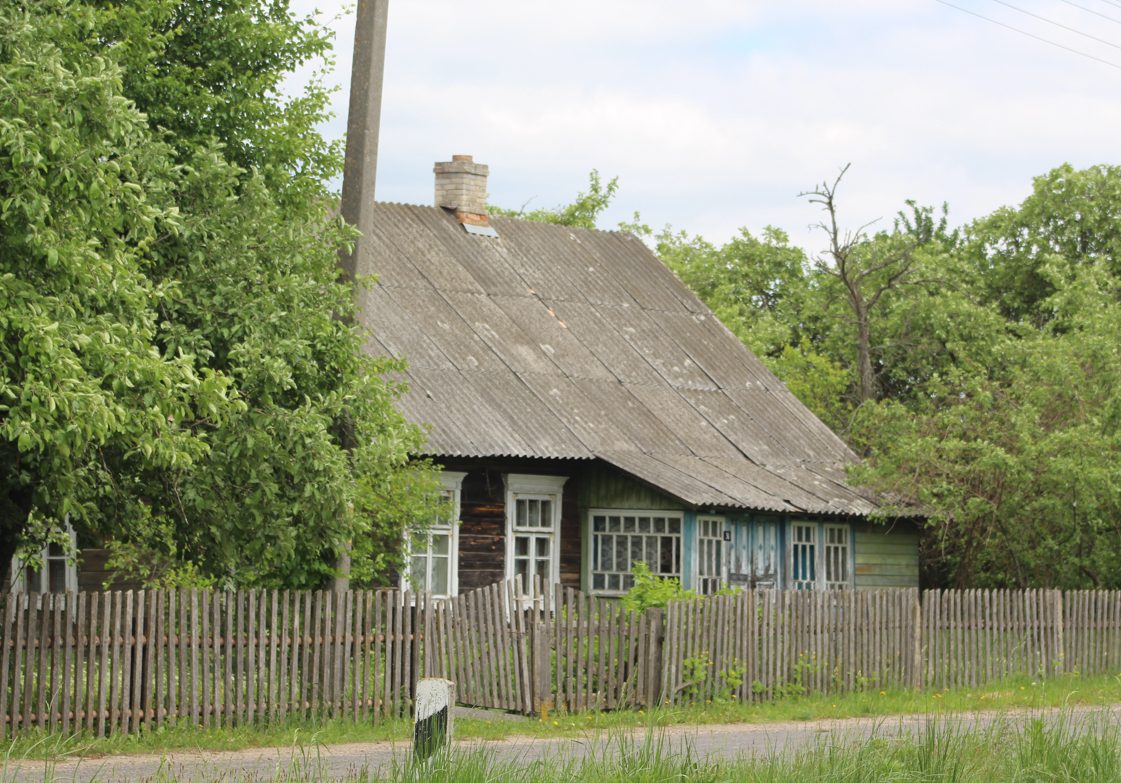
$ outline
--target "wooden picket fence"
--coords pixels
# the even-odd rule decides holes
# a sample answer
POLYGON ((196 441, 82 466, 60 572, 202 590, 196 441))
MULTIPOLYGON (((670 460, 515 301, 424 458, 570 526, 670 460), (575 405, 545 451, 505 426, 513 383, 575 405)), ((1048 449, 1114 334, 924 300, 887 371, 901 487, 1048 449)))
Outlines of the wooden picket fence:
POLYGON ((324 716, 375 720, 408 713, 411 703, 410 686, 418 670, 414 640, 414 597, 396 591, 360 592, 170 590, 7 596, 2 611, 0 666, 0 737, 34 727, 51 731, 96 733, 133 732, 179 721, 206 727, 324 716))
POLYGON ((1121 674, 1121 591, 961 591, 789 592, 765 590, 681 601, 641 613, 625 612, 620 603, 559 586, 526 594, 515 580, 442 601, 400 591, 303 592, 182 590, 6 596, 0 609, 0 738, 29 729, 97 734, 128 733, 174 723, 215 727, 332 717, 374 721, 409 714, 416 678, 437 675, 456 681, 459 703, 519 712, 609 710, 719 699, 757 701, 808 693, 840 693, 866 689, 976 687, 1013 675, 1121 674))
POLYGON ((1062 674, 1121 674, 1121 591, 979 590, 919 592, 915 590, 817 592, 768 590, 671 603, 667 608, 661 691, 664 702, 677 703, 721 697, 745 701, 766 700, 789 694, 849 692, 862 689, 978 687, 1016 674, 1042 678, 1062 674))

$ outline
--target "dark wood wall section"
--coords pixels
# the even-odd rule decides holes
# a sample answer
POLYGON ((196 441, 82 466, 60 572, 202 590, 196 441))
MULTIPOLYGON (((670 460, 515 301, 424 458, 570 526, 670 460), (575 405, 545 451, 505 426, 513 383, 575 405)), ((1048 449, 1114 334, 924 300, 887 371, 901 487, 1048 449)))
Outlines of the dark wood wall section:
POLYGON ((580 587, 581 565, 580 481, 585 465, 569 460, 449 460, 444 463, 445 469, 466 472, 461 491, 458 578, 460 592, 481 588, 502 580, 505 575, 505 494, 504 473, 518 473, 568 477, 563 491, 560 542, 560 572, 562 584, 576 588, 580 587))
POLYGON ((77 567, 78 589, 82 591, 101 591, 105 589, 118 590, 138 590, 143 587, 139 582, 129 581, 124 579, 109 569, 107 564, 109 553, 107 549, 103 548, 87 547, 80 550, 77 567))
POLYGON ((457 466, 453 469, 467 471, 461 490, 461 525, 459 529, 459 558, 458 569, 459 591, 463 592, 487 586, 503 578, 505 546, 504 488, 501 474, 485 469, 457 466))

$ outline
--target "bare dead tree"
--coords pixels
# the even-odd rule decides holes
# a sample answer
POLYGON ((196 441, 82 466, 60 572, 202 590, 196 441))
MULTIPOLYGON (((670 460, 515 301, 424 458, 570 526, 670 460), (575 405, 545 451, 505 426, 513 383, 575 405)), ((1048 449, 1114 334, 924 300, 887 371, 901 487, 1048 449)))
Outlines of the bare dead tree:
POLYGON ((915 261, 915 243, 909 240, 893 242, 875 242, 869 239, 866 231, 875 221, 864 224, 854 231, 841 229, 838 223, 836 193, 839 185, 851 164, 846 164, 832 183, 824 181, 814 190, 798 194, 821 207, 826 216, 814 227, 825 233, 829 245, 823 256, 816 257, 815 261, 820 270, 838 279, 842 285, 856 330, 855 350, 858 379, 858 403, 876 399, 879 391, 873 360, 871 329, 871 315, 885 293, 902 284, 911 272, 915 261))

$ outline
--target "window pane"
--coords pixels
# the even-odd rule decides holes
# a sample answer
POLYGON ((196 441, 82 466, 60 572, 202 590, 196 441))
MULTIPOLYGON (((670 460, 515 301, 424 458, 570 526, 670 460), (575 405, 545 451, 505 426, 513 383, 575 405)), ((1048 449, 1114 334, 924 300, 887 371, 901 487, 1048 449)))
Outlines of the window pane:
POLYGON ((433 594, 440 595, 449 595, 449 570, 450 560, 445 557, 443 558, 434 558, 432 564, 432 583, 429 589, 433 594))
POLYGON ((529 538, 525 536, 516 536, 514 541, 515 545, 514 550, 516 556, 529 556, 529 538))
POLYGON ((47 565, 49 577, 49 592, 61 593, 66 591, 66 574, 67 564, 65 560, 51 559, 47 565))
POLYGON ((521 576, 523 579, 523 585, 525 584, 524 579, 528 576, 529 568, 529 560, 525 559, 515 559, 515 574, 521 576))
POLYGON ((539 557, 548 557, 550 554, 550 539, 543 536, 535 538, 535 545, 536 555, 539 557))
POLYGON ((427 589, 426 578, 427 557, 424 555, 416 555, 411 558, 411 564, 409 582, 410 589, 421 591, 427 589))
POLYGON ((630 566, 628 552, 628 536, 617 536, 615 544, 615 570, 620 571, 630 571, 630 566))
POLYGON ((664 574, 674 573, 674 547, 675 539, 668 536, 662 536, 660 542, 659 573, 664 574))
POLYGON ((540 559, 536 561, 536 575, 540 577, 546 584, 550 578, 550 561, 546 559, 540 559))
POLYGON ((678 519, 669 519, 668 522, 668 532, 675 534, 680 534, 681 530, 681 521, 678 519))
POLYGON ((680 558, 681 544, 680 533, 669 534, 670 522, 676 522, 680 530, 680 520, 671 520, 664 516, 622 514, 616 515, 609 514, 592 517, 592 565, 591 584, 594 591, 622 592, 632 587, 633 579, 630 573, 636 563, 644 561, 653 573, 663 576, 680 576, 680 558), (598 519, 604 520, 602 525, 595 524, 598 519))
POLYGON ((432 540, 431 550, 433 554, 447 556, 450 546, 450 535, 437 533, 432 535, 432 540))

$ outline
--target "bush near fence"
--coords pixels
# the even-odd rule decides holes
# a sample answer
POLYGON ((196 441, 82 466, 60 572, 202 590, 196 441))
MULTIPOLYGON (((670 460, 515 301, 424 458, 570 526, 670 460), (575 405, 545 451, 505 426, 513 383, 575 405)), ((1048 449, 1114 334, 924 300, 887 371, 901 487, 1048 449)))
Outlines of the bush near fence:
POLYGON ((204 727, 333 718, 376 721, 410 713, 414 680, 424 675, 455 679, 460 703, 524 713, 622 709, 715 700, 761 701, 796 695, 901 687, 938 689, 982 685, 1013 675, 1103 674, 1121 672, 1121 591, 938 591, 810 592, 758 591, 679 601, 638 614, 624 610, 620 603, 559 586, 527 596, 515 580, 446 600, 394 590, 335 592, 181 590, 6 596, 0 611, 0 738, 34 727, 60 732, 128 733, 180 722, 204 727))

